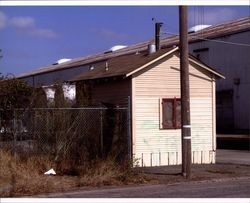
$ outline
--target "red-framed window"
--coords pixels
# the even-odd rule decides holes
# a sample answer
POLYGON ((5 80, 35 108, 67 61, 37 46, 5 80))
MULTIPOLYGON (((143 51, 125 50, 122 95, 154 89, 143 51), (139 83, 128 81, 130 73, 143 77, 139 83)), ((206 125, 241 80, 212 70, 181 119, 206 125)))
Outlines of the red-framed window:
POLYGON ((167 98, 169 99, 162 99, 162 125, 163 129, 180 129, 181 127, 181 102, 180 98, 175 98, 171 99, 167 98))

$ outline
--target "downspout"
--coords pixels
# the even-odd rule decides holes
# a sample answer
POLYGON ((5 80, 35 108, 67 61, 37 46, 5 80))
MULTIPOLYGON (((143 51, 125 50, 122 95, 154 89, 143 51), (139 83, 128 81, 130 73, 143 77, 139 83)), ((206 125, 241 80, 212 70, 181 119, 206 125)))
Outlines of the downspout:
POLYGON ((212 151, 215 152, 216 150, 216 92, 215 83, 215 79, 213 76, 212 81, 212 151))

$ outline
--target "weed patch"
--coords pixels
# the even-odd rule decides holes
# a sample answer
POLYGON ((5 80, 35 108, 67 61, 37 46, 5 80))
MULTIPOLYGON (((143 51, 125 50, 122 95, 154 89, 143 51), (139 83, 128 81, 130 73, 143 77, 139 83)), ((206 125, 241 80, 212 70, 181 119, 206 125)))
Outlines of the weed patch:
MULTIPOLYGON (((74 167, 74 173, 69 175, 69 171, 65 174, 63 171, 57 170, 56 165, 49 157, 38 155, 40 156, 33 156, 24 158, 20 156, 13 157, 9 151, 0 150, 0 187, 4 187, 9 186, 9 189, 4 191, 0 191, 0 195, 3 197, 8 197, 28 195, 33 195, 43 193, 71 190, 78 187, 89 186, 96 187, 108 185, 115 185, 134 184, 145 183, 149 181, 146 177, 141 174, 136 172, 131 169, 130 163, 122 164, 117 164, 113 159, 109 158, 104 160, 100 159, 93 160, 87 164, 87 163, 83 166, 74 167), (47 176, 42 173, 53 167, 58 174, 55 176, 47 176)), ((64 165, 64 169, 71 167, 64 165)))

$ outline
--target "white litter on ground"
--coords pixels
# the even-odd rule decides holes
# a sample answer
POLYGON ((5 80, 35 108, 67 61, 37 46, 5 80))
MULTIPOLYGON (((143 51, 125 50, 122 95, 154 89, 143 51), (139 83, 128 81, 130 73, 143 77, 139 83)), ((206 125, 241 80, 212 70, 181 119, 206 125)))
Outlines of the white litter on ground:
POLYGON ((51 169, 49 170, 43 174, 47 175, 56 175, 56 171, 55 173, 54 169, 51 169))

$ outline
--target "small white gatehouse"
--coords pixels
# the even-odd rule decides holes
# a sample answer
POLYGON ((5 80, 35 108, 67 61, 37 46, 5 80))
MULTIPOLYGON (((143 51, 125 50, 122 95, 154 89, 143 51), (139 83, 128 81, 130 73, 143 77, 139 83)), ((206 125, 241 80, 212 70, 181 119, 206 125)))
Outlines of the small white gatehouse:
MULTIPOLYGON (((76 90, 81 81, 87 83, 91 81, 91 96, 93 105, 102 102, 108 102, 120 106, 126 106, 129 98, 131 105, 131 150, 134 157, 139 159, 139 165, 144 166, 176 165, 181 163, 181 116, 180 111, 181 107, 180 102, 180 64, 179 51, 178 47, 172 47, 159 50, 155 53, 149 54, 148 52, 134 53, 113 57, 100 62, 89 70, 71 79, 71 82, 76 82, 76 90)), ((192 159, 192 163, 215 163, 216 149, 216 132, 215 97, 216 93, 215 86, 216 79, 224 78, 224 76, 201 62, 196 58, 190 55, 189 60, 190 95, 192 159)))

